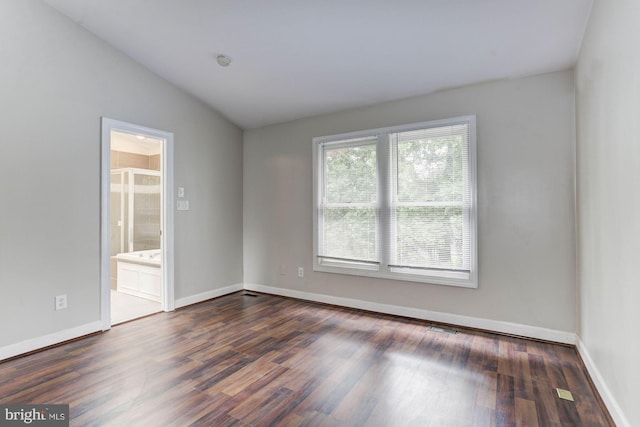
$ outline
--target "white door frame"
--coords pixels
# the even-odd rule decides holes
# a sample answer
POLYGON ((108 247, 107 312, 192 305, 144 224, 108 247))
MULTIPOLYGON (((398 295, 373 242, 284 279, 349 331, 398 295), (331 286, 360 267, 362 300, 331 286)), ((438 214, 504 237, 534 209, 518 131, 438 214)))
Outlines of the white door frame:
POLYGON ((162 303, 163 310, 167 312, 175 310, 174 275, 174 231, 173 200, 173 133, 137 125, 104 117, 102 117, 101 156, 101 228, 100 261, 101 311, 102 331, 111 329, 111 316, 110 291, 111 287, 110 258, 110 176, 111 162, 110 158, 111 138, 111 130, 119 131, 136 135, 144 135, 163 140, 162 149, 162 187, 163 193, 161 234, 162 258, 162 280, 163 284, 162 303))

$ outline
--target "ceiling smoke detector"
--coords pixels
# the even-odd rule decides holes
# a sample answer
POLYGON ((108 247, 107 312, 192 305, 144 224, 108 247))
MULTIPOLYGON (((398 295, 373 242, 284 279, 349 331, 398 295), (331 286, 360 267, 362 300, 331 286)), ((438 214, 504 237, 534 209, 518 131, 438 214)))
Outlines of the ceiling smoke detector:
POLYGON ((216 60, 218 64, 222 67, 227 67, 230 65, 231 61, 231 60, 228 56, 221 54, 220 54, 216 56, 216 60))

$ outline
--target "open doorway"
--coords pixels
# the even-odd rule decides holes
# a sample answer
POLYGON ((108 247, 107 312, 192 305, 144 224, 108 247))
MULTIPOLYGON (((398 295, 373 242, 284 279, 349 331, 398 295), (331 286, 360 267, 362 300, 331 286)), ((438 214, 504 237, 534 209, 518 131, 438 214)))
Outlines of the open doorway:
POLYGON ((119 121, 103 118, 102 125, 102 201, 101 288, 103 329, 108 330, 110 326, 161 311, 170 311, 174 309, 172 276, 173 226, 171 185, 172 179, 172 134, 119 121))

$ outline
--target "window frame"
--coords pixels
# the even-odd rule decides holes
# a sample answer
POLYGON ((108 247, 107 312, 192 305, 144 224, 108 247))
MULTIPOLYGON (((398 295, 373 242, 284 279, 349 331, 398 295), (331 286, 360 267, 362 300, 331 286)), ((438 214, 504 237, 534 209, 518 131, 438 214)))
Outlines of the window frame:
POLYGON ((470 288, 478 288, 477 201, 477 163, 476 140, 476 115, 469 115, 456 117, 345 133, 313 138, 313 270, 315 271, 442 285, 470 288), (389 229, 391 218, 391 185, 394 180, 391 176, 390 163, 392 158, 390 134, 437 127, 457 125, 468 125, 468 174, 471 205, 469 213, 470 265, 469 273, 449 271, 423 270, 419 272, 408 269, 389 266, 391 257, 389 240, 391 236, 389 229), (324 173, 324 148, 328 146, 336 147, 353 145, 367 138, 376 138, 377 180, 378 184, 377 199, 377 215, 376 240, 379 263, 365 263, 325 259, 319 254, 321 226, 318 213, 322 205, 324 178, 319 174, 324 173))
MULTIPOLYGON (((318 207, 315 211, 319 218, 319 209, 320 205, 330 208, 337 208, 351 206, 356 208, 361 207, 367 208, 375 210, 376 222, 376 258, 380 259, 380 226, 381 222, 380 215, 380 207, 379 198, 380 194, 379 165, 378 152, 379 140, 378 136, 368 136, 331 142, 329 145, 323 143, 318 146, 318 150, 324 154, 327 145, 332 149, 351 148, 371 145, 376 147, 376 175, 378 179, 376 186, 377 188, 376 203, 341 203, 337 204, 329 203, 323 203, 322 198, 325 193, 325 186, 318 188, 319 193, 318 198, 318 207)), ((325 257, 318 253, 316 258, 325 258, 328 260, 322 265, 331 265, 339 267, 350 266, 357 269, 376 270, 379 268, 380 261, 352 260, 343 258, 325 257)), ((321 247, 322 241, 322 228, 323 224, 316 220, 315 224, 317 231, 316 235, 318 239, 317 250, 321 247)), ((327 184, 324 180, 320 184, 327 184)), ((323 154, 320 160, 325 159, 323 154)))

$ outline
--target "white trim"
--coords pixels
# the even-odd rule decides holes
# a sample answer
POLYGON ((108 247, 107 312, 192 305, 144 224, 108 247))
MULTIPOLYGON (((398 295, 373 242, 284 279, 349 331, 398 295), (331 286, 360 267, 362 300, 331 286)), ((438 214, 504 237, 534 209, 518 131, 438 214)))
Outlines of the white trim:
MULTIPOLYGON (((54 345, 60 344, 66 341, 85 336, 97 332, 105 331, 103 321, 99 320, 83 325, 64 330, 47 335, 30 339, 3 347, 0 347, 0 361, 54 345)), ((177 300, 174 305, 177 308, 186 306, 243 290, 243 284, 236 284, 226 287, 209 291, 177 300)))
POLYGON ((579 336, 577 338, 576 347, 593 382, 604 403, 617 426, 622 427, 632 427, 622 410, 620 406, 607 385, 602 375, 590 355, 586 346, 579 336))
POLYGON ((550 341, 566 344, 575 345, 577 337, 574 333, 502 321, 446 313, 414 308, 385 304, 353 299, 299 291, 256 284, 244 283, 244 289, 254 291, 323 303, 406 317, 480 329, 490 331, 515 335, 525 337, 550 341))
POLYGON ((111 179, 110 142, 110 136, 111 126, 107 124, 111 121, 103 117, 101 123, 101 183, 100 198, 101 200, 100 223, 100 317, 102 324, 101 330, 105 331, 111 329, 110 309, 111 311, 110 296, 110 291, 111 287, 110 278, 110 205, 110 183, 111 179), (108 179, 106 173, 107 169, 109 173, 108 179))
POLYGON ((163 200, 163 235, 162 248, 163 282, 164 286, 163 299, 163 307, 165 312, 175 311, 174 265, 174 160, 174 148, 173 133, 167 133, 165 142, 162 146, 163 151, 161 156, 162 162, 163 190, 162 194, 163 200))
POLYGON ((83 325, 60 331, 47 335, 30 339, 0 348, 0 361, 37 350, 53 345, 94 333, 102 330, 102 321, 95 321, 90 323, 83 325))
POLYGON ((476 119, 475 114, 444 119, 407 124, 318 137, 312 138, 313 196, 313 270, 323 272, 408 281, 430 284, 474 288, 478 288, 477 176, 476 119), (390 246, 388 230, 392 229, 388 212, 391 206, 389 193, 392 183, 388 169, 388 164, 391 160, 389 135, 398 132, 407 132, 455 125, 466 125, 468 134, 468 164, 470 207, 468 214, 469 234, 469 249, 471 253, 467 272, 446 273, 433 270, 418 270, 394 268, 390 264, 390 246), (322 260, 321 246, 322 222, 319 217, 319 208, 326 205, 323 201, 324 150, 327 145, 340 148, 375 144, 377 148, 377 160, 378 192, 377 203, 378 211, 376 241, 377 255, 376 266, 358 264, 353 262, 339 262, 338 258, 322 260))
POLYGON ((102 330, 107 330, 111 328, 110 301, 110 252, 109 247, 110 235, 109 231, 110 181, 111 164, 110 159, 110 136, 112 130, 135 134, 142 134, 163 140, 162 148, 163 152, 162 179, 163 184, 162 205, 162 258, 163 289, 162 308, 166 312, 175 310, 174 271, 174 228, 173 171, 173 133, 146 127, 108 118, 102 116, 101 125, 101 226, 100 260, 101 312, 102 330))
POLYGON ((194 304, 225 295, 239 291, 243 290, 244 288, 243 284, 235 284, 226 287, 209 291, 183 298, 181 298, 175 301, 175 308, 179 308, 194 304))

